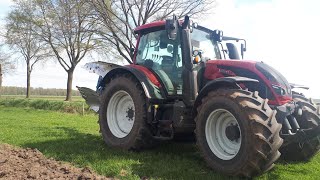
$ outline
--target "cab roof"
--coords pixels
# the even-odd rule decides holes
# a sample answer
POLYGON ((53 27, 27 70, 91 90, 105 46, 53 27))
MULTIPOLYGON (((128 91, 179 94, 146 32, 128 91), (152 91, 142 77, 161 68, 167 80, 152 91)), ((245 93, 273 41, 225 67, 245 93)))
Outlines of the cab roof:
POLYGON ((134 30, 135 34, 137 34, 145 30, 155 29, 160 28, 164 28, 165 26, 165 22, 167 21, 156 21, 154 22, 149 23, 136 27, 134 30))

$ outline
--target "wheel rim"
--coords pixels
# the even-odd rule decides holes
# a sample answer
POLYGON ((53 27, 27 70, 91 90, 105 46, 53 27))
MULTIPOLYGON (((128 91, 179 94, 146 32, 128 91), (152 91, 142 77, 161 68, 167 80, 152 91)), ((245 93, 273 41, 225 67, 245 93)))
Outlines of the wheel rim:
POLYGON ((229 160, 235 157, 239 151, 241 146, 241 141, 242 137, 241 134, 241 130, 237 121, 235 117, 228 111, 224 109, 216 109, 215 111, 211 112, 207 119, 205 129, 205 133, 207 142, 212 152, 219 158, 223 160, 229 160))
POLYGON ((108 126, 110 130, 113 135, 119 138, 123 138, 127 136, 129 134, 133 127, 135 119, 135 108, 133 100, 130 95, 126 92, 122 90, 121 90, 117 92, 111 97, 111 98, 108 104, 107 111, 107 115, 106 113, 108 126))

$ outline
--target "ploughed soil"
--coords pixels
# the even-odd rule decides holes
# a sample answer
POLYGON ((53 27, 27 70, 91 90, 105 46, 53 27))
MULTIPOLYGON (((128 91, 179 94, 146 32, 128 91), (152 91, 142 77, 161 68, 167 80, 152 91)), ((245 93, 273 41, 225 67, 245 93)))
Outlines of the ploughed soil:
POLYGON ((81 180, 96 179, 111 179, 113 178, 108 178, 96 174, 88 168, 77 168, 69 164, 60 162, 55 160, 51 158, 46 158, 41 152, 36 149, 31 149, 29 148, 23 149, 15 147, 5 144, 0 144, 0 179, 10 179, 14 180, 21 179, 77 179, 81 180))

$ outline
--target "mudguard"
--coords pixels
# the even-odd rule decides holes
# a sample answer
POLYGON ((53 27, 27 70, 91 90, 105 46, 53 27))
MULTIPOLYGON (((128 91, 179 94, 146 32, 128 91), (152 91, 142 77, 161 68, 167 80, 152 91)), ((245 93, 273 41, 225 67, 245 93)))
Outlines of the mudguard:
POLYGON ((200 92, 199 92, 194 104, 192 112, 194 117, 196 116, 197 112, 197 108, 201 103, 202 98, 206 96, 210 91, 212 91, 216 90, 220 88, 241 89, 240 84, 239 86, 240 83, 249 82, 258 83, 259 81, 255 79, 248 78, 246 77, 235 76, 231 77, 228 77, 218 78, 210 81, 206 83, 206 85, 202 88, 200 92))
MULTIPOLYGON (((135 68, 131 66, 121 66, 116 64, 98 61, 99 62, 94 62, 88 63, 84 65, 84 68, 88 70, 89 72, 98 74, 100 77, 97 86, 97 91, 99 90, 103 90, 103 89, 111 79, 113 76, 123 74, 130 74, 140 82, 142 87, 149 102, 154 102, 158 103, 162 102, 163 98, 163 97, 158 87, 151 82, 146 76, 144 73, 135 68)), ((79 90, 86 101, 90 107, 96 111, 98 111, 97 103, 99 102, 99 96, 95 95, 100 93, 93 93, 93 90, 89 91, 88 88, 81 88, 79 90)))
POLYGON ((146 96, 151 101, 159 99, 159 100, 163 99, 163 98, 160 91, 158 87, 153 84, 146 76, 145 74, 134 68, 129 66, 123 66, 110 70, 112 71, 108 72, 100 82, 99 87, 104 87, 111 79, 114 75, 124 74, 128 73, 130 74, 138 80, 143 88, 146 96))

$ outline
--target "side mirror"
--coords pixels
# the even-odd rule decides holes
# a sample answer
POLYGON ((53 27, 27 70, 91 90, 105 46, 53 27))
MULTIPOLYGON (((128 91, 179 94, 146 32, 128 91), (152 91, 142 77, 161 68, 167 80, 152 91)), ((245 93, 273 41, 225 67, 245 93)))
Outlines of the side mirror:
POLYGON ((239 61, 240 57, 241 56, 239 56, 237 47, 232 43, 226 43, 227 48, 229 53, 229 58, 232 59, 238 59, 239 61))
POLYGON ((243 60, 244 56, 244 53, 246 50, 245 46, 243 46, 245 45, 241 43, 241 56, 243 60))
POLYGON ((244 43, 241 43, 241 52, 242 60, 244 57, 244 51, 245 53, 247 49, 246 45, 246 41, 244 40, 243 39, 244 43))
POLYGON ((223 37, 223 31, 219 30, 214 30, 212 36, 213 36, 213 40, 219 42, 221 42, 223 37))
POLYGON ((173 19, 167 19, 166 21, 165 28, 167 32, 168 38, 171 40, 175 40, 177 36, 178 30, 178 24, 179 26, 178 21, 176 15, 173 15, 173 19))

